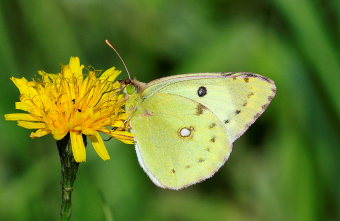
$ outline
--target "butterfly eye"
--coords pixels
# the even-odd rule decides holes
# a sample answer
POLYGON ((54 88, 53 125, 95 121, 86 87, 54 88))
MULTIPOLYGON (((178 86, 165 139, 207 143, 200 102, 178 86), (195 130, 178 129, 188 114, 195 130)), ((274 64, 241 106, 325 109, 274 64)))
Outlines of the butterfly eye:
POLYGON ((205 96, 207 94, 207 90, 206 87, 202 86, 200 87, 199 88, 197 92, 198 96, 201 97, 205 96))
POLYGON ((131 85, 127 85, 126 90, 129 95, 132 95, 136 90, 135 86, 131 85))

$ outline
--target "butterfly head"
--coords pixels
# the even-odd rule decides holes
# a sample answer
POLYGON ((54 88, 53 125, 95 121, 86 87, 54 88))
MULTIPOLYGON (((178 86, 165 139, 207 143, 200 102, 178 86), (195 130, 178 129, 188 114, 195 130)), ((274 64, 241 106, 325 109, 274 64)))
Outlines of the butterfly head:
POLYGON ((126 79, 120 81, 124 86, 125 84, 125 89, 124 91, 127 96, 126 108, 127 114, 131 114, 136 111, 137 107, 142 101, 141 93, 144 89, 146 85, 145 83, 134 80, 126 79))
POLYGON ((140 93, 145 89, 146 85, 145 83, 137 81, 138 80, 132 79, 125 79, 120 81, 124 86, 125 84, 125 91, 127 95, 132 95, 136 93, 140 93))

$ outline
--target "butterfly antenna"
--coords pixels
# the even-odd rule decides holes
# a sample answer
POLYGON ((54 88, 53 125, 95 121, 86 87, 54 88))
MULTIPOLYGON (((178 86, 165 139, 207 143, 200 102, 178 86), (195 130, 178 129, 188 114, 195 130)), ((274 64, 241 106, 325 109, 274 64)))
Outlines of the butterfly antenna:
POLYGON ((129 78, 131 81, 131 77, 130 72, 129 72, 127 67, 124 61, 117 50, 111 43, 109 40, 105 40, 105 43, 114 50, 117 55, 123 64, 127 72, 129 78))

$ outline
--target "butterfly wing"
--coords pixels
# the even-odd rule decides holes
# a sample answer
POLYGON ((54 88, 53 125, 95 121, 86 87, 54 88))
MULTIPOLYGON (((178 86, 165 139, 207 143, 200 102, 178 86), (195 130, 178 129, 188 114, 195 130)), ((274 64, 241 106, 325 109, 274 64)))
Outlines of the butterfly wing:
POLYGON ((143 101, 131 119, 132 131, 135 135, 136 145, 136 149, 139 161, 144 170, 155 184, 164 188, 175 189, 179 189, 198 182, 212 176, 224 163, 227 159, 231 151, 231 143, 227 135, 226 129, 224 125, 215 114, 201 104, 193 100, 178 95, 165 93, 157 93, 143 101))
POLYGON ((149 83, 143 92, 143 96, 146 98, 158 93, 164 93, 178 95, 195 101, 203 105, 215 114, 226 127, 229 139, 233 142, 246 131, 253 122, 262 114, 276 94, 276 87, 273 81, 260 75, 252 73, 202 73, 200 74, 191 74, 177 75, 156 80, 149 83), (199 94, 199 91, 204 93, 199 94))

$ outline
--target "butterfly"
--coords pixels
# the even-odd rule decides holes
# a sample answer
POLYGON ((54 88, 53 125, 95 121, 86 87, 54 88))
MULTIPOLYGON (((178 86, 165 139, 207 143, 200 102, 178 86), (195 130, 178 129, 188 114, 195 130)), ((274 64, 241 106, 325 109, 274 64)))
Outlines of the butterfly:
POLYGON ((176 75, 155 80, 147 84, 135 80, 131 80, 128 100, 125 107, 130 117, 131 131, 135 136, 135 147, 140 165, 155 184, 159 187, 178 190, 202 181, 214 175, 228 159, 232 149, 232 145, 266 109, 276 94, 276 87, 274 82, 270 79, 256 73, 200 73, 176 75))

